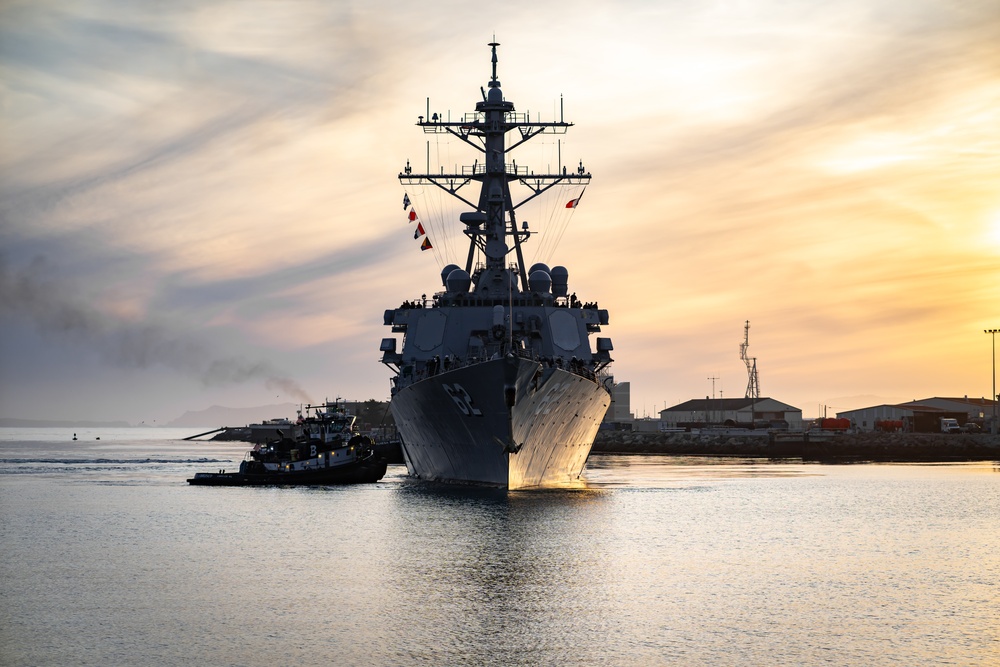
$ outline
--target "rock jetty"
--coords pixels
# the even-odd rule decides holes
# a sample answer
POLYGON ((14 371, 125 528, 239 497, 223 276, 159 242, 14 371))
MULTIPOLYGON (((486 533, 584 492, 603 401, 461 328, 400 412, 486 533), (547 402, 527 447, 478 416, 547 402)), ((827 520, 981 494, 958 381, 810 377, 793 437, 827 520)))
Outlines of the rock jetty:
POLYGON ((697 456, 728 456, 782 458, 837 462, 927 462, 1000 460, 1000 436, 982 434, 866 433, 773 433, 749 431, 742 433, 723 432, 717 433, 600 431, 592 449, 593 453, 690 455, 697 456))

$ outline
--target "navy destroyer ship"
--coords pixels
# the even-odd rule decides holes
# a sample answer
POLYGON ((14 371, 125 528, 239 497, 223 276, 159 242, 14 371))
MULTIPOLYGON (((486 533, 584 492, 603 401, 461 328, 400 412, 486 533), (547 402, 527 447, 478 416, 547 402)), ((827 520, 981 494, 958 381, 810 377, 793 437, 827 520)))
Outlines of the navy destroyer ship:
MULTIPOLYGON (((470 240, 465 265, 449 264, 441 271, 441 291, 384 312, 384 323, 395 334, 403 334, 401 347, 396 337, 381 339, 382 362, 392 370, 390 407, 402 440, 403 456, 410 475, 423 480, 484 485, 513 489, 566 485, 580 477, 602 420, 611 402, 610 354, 613 348, 610 338, 596 337, 593 349, 589 338, 609 322, 608 312, 569 293, 567 268, 536 263, 524 272, 524 246, 534 232, 519 222, 518 207, 560 185, 586 186, 592 177, 582 165, 568 170, 560 165, 537 173, 516 162, 510 152, 539 135, 565 133, 572 123, 558 122, 533 121, 504 98, 497 75, 497 43, 492 42, 492 75, 475 110, 454 121, 429 112, 416 123, 425 133, 450 135, 480 153, 472 165, 441 173, 415 173, 408 161, 398 180, 405 186, 435 185, 468 208, 453 221, 470 240), (512 183, 526 194, 516 202, 512 196, 512 183)), ((574 208, 579 198, 564 205, 574 208)))

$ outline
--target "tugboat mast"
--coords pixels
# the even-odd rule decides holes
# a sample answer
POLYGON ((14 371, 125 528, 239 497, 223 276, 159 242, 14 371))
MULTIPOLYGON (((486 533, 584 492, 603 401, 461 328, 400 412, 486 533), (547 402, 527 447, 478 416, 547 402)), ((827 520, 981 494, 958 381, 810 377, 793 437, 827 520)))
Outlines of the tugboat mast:
POLYGON ((427 118, 420 116, 417 124, 427 133, 449 133, 483 153, 483 160, 462 168, 461 174, 413 174, 409 162, 399 177, 401 184, 434 184, 475 210, 460 214, 460 221, 466 225, 464 232, 471 240, 465 270, 471 277, 477 248, 486 257, 485 265, 476 269, 476 292, 486 296, 507 295, 519 278, 521 291, 528 291, 528 277, 525 271, 521 243, 530 237, 531 231, 518 230, 515 210, 559 183, 586 185, 591 177, 581 162, 574 174, 559 164, 561 173, 537 174, 513 161, 507 164, 507 153, 541 133, 564 134, 573 123, 563 122, 531 122, 526 114, 516 114, 513 103, 504 99, 497 73, 497 42, 491 42, 492 58, 492 75, 482 101, 476 104, 476 112, 466 114, 459 122, 446 121, 436 113, 427 118), (481 184, 477 204, 463 197, 458 190, 474 181, 481 184), (518 181, 532 192, 515 204, 509 184, 518 181), (512 251, 506 240, 512 238, 516 259, 512 266, 506 267, 506 257, 512 251), (513 129, 519 130, 521 138, 506 146, 506 134, 513 129))

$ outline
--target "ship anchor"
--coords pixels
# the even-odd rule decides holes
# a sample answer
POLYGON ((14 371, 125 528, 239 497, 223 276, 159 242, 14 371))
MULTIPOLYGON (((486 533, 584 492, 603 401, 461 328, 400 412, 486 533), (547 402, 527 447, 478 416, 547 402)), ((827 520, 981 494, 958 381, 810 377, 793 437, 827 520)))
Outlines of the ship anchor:
POLYGON ((513 439, 506 443, 498 437, 494 436, 494 440, 502 447, 504 453, 515 454, 519 452, 523 446, 523 443, 519 444, 515 443, 513 439))

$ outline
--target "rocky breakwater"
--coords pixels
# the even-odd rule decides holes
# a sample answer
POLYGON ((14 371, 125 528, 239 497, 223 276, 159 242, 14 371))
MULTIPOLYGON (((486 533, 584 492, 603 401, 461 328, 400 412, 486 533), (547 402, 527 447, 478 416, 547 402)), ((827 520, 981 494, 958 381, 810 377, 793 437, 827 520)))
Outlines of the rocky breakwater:
MULTIPOLYGON (((765 431, 748 434, 664 432, 599 431, 592 449, 592 453, 638 454, 661 454, 707 456, 747 456, 762 457, 777 456, 777 451, 785 447, 776 448, 765 431)), ((799 455, 798 451, 790 455, 799 455)))
POLYGON ((1000 460, 1000 437, 986 434, 900 433, 873 433, 845 433, 826 441, 806 444, 803 449, 803 458, 813 460, 862 460, 896 462, 928 462, 1000 460))
POLYGON ((908 462, 1000 460, 1000 437, 983 434, 844 433, 807 432, 803 433, 769 433, 761 431, 740 433, 714 432, 656 432, 600 431, 591 450, 596 454, 606 453, 623 454, 659 454, 701 456, 732 456, 778 458, 799 458, 818 461, 881 461, 908 462))

